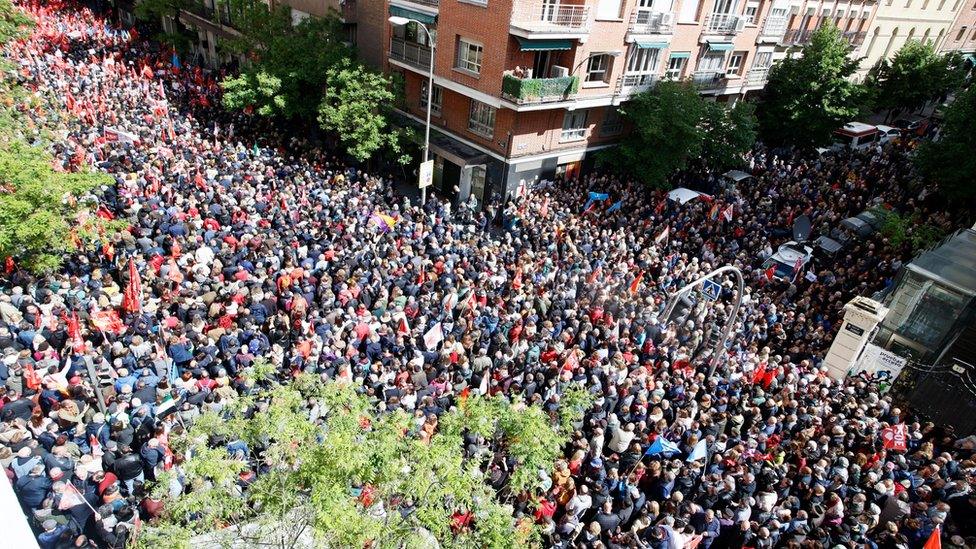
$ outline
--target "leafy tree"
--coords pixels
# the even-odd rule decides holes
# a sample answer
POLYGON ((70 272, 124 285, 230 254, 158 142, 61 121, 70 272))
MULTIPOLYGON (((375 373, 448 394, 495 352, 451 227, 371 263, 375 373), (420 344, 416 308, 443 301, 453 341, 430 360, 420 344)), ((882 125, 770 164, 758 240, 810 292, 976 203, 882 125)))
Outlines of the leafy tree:
POLYGON ((351 58, 352 51, 345 45, 340 22, 334 14, 321 18, 307 18, 296 26, 292 25, 288 8, 282 4, 270 9, 265 3, 252 0, 235 0, 231 5, 231 22, 242 31, 239 37, 224 42, 223 50, 229 53, 248 56, 250 60, 238 75, 227 77, 221 84, 227 92, 222 101, 227 109, 253 111, 262 116, 273 117, 313 119, 322 100, 327 80, 328 70, 351 58))
POLYGON ((976 133, 972 132, 976 125, 976 87, 972 87, 958 95, 946 111, 939 139, 935 141, 927 141, 921 144, 915 157, 915 164, 919 172, 925 179, 937 183, 943 193, 952 199, 970 199, 976 195, 976 187, 972 180, 972 174, 976 172, 976 133))
POLYGON ((19 37, 25 32, 27 28, 33 25, 33 21, 23 12, 15 7, 10 0, 0 0, 0 44, 5 44, 14 39, 19 37))
POLYGON ((617 147, 599 156, 600 164, 614 167, 654 187, 667 187, 669 176, 686 165, 689 159, 698 156, 702 149, 702 130, 700 126, 705 107, 703 101, 695 87, 688 82, 677 82, 667 81, 659 84, 652 89, 637 95, 621 108, 621 112, 632 124, 633 130, 630 136, 617 147))
POLYGON ((906 215, 901 214, 896 211, 881 207, 873 208, 872 212, 881 220, 881 231, 893 245, 900 246, 905 243, 909 243, 914 253, 917 253, 928 248, 939 241, 945 236, 946 232, 943 228, 925 221, 918 214, 906 215))
POLYGON ((851 47, 842 37, 839 29, 829 22, 813 32, 810 43, 802 48, 801 55, 789 57, 774 65, 770 71, 759 115, 760 131, 768 143, 812 147, 829 141, 832 131, 858 116, 863 88, 848 79, 857 69, 858 61, 850 56, 851 47))
POLYGON ((184 9, 191 8, 193 4, 192 0, 142 0, 135 4, 133 11, 136 18, 151 24, 156 31, 154 38, 158 41, 171 47, 176 51, 182 54, 189 52, 193 41, 193 36, 179 19, 179 12, 184 9), (173 32, 165 32, 160 24, 163 17, 171 20, 175 28, 173 32))
POLYGON ((328 69, 325 95, 319 107, 318 120, 322 128, 336 134, 350 156, 361 162, 365 161, 381 148, 388 147, 396 153, 400 151, 399 132, 391 129, 386 116, 391 109, 396 97, 391 79, 383 74, 368 69, 357 63, 347 61, 328 69))
POLYGON ((868 87, 873 88, 875 108, 887 110, 886 120, 895 112, 905 110, 911 111, 921 108, 925 103, 946 93, 960 84, 964 74, 962 67, 953 56, 939 54, 931 43, 912 40, 907 42, 894 56, 890 61, 882 60, 871 70, 868 80, 868 87))
POLYGON ((704 131, 702 151, 702 160, 711 168, 722 171, 743 165, 743 155, 751 149, 757 138, 757 122, 754 103, 739 101, 731 110, 716 102, 706 102, 702 124, 704 131))
MULTIPOLYGON (((300 546, 345 547, 503 547, 539 545, 539 532, 530 519, 513 516, 514 511, 486 482, 482 469, 499 449, 515 463, 505 492, 536 494, 539 470, 549 470, 569 432, 557 425, 538 407, 509 402, 503 398, 459 397, 457 406, 442 415, 436 432, 425 441, 416 435, 420 427, 412 416, 399 409, 376 415, 370 402, 351 387, 304 373, 287 386, 275 382, 272 369, 263 363, 245 374, 254 390, 228 403, 224 414, 206 413, 170 435, 173 451, 187 457, 182 466, 185 487, 177 497, 151 486, 154 497, 163 497, 165 509, 160 521, 146 528, 135 542, 137 547, 179 547, 251 544, 285 548, 300 546), (241 483, 245 459, 255 460, 262 475, 241 483), (240 441, 250 449, 245 457, 228 452, 228 443, 240 441), (460 525, 451 518, 471 512, 470 524, 460 525)), ((578 422, 590 400, 575 389, 564 392, 573 404, 566 413, 569 424, 578 422)), ((170 483, 172 478, 162 477, 156 483, 170 483)))
POLYGON ((18 264, 36 272, 47 272, 59 267, 63 254, 76 248, 77 240, 72 237, 72 230, 78 223, 72 223, 86 208, 78 201, 96 186, 114 184, 110 176, 86 172, 68 173, 53 171, 51 156, 41 149, 30 146, 19 140, 15 139, 6 142, 0 151, 0 258, 12 257, 18 264))

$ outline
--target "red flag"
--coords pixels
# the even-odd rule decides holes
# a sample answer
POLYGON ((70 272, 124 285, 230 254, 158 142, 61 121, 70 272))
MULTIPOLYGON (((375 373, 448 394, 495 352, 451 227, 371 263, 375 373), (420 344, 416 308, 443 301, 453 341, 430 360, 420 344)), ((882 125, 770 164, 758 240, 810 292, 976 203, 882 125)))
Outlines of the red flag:
POLYGON ((417 278, 416 284, 419 286, 424 284, 426 281, 426 275, 425 271, 421 268, 417 278))
POLYGON ((724 217, 727 222, 731 222, 733 218, 733 204, 729 204, 722 212, 722 216, 724 217))
POLYGON ((141 301, 141 280, 133 259, 130 258, 129 267, 129 280, 123 296, 122 307, 123 311, 130 312, 138 312, 142 310, 141 301))
POLYGON ((15 263, 11 255, 6 257, 5 264, 5 273, 9 275, 15 270, 15 263))
POLYGON ((897 424, 883 429, 882 434, 883 448, 899 451, 907 451, 907 428, 905 424, 897 424))
POLYGON ((397 329, 397 335, 409 335, 410 329, 405 316, 401 316, 397 329))
POLYGON ((593 284, 602 274, 602 266, 598 266, 597 268, 593 270, 591 274, 588 276, 587 281, 588 284, 593 284))
POLYGON ((513 289, 517 290, 521 288, 522 284, 522 271, 521 267, 517 267, 515 273, 514 278, 511 285, 513 289))
POLYGON ((96 216, 106 220, 110 221, 114 219, 114 215, 108 208, 103 205, 99 205, 98 209, 96 211, 96 216))
POLYGON ((547 195, 539 211, 540 216, 545 217, 548 215, 549 199, 547 195))
POLYGON ((644 275, 644 271, 641 271, 631 284, 629 290, 632 295, 637 293, 641 282, 644 275))
POLYGON ((125 331, 125 327, 118 314, 114 309, 97 311, 91 314, 91 323, 97 328, 102 331, 120 334, 125 331))
POLYGON ((74 111, 76 105, 76 101, 72 93, 69 91, 66 96, 66 106, 69 111, 74 111))
POLYGON ((766 374, 767 368, 767 362, 760 362, 754 371, 752 381, 753 384, 759 383, 763 378, 766 374))
POLYGON ((654 239, 654 244, 659 244, 664 243, 666 246, 668 241, 669 235, 669 226, 666 226, 662 232, 654 239))
POLYGON ((764 273, 765 277, 767 280, 771 280, 774 278, 776 269, 776 264, 772 264, 764 273))
POLYGON ((668 199, 664 198, 658 204, 655 208, 655 213, 660 214, 666 208, 667 204, 667 200, 668 199))
POLYGON ((922 549, 941 549, 941 531, 939 526, 936 526, 929 538, 924 545, 922 549))
POLYGON ((75 354, 83 354, 86 350, 85 343, 81 335, 80 325, 76 313, 72 312, 71 317, 67 319, 67 329, 71 346, 75 354))

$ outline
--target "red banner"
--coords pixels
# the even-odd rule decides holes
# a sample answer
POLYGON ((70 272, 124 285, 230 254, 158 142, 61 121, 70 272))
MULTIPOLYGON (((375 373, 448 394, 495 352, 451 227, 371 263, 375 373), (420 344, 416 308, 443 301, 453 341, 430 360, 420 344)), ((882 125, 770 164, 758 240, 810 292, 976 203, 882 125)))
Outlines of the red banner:
POLYGON ((882 440, 884 448, 899 451, 907 451, 907 428, 905 424, 898 424, 893 426, 883 429, 882 434, 882 440))

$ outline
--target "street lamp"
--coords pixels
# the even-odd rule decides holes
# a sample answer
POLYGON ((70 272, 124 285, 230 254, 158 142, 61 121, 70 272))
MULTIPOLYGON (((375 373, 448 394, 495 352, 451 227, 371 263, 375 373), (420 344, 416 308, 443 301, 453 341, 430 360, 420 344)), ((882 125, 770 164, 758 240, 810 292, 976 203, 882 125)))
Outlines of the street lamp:
MULTIPOLYGON (((428 78, 427 103, 424 147, 423 152, 423 161, 422 166, 428 161, 429 155, 429 148, 432 100, 434 65, 434 42, 427 26, 418 20, 400 16, 390 16, 388 20, 394 26, 404 26, 411 22, 415 23, 424 30, 430 45, 430 58, 428 78)), ((421 206, 425 205, 426 201, 426 186, 421 188, 421 206)))

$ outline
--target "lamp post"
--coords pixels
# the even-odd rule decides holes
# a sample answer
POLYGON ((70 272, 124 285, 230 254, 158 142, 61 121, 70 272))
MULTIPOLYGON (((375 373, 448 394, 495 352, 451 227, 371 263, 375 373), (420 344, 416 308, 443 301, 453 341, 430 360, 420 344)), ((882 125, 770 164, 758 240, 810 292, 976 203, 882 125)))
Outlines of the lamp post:
MULTIPOLYGON (((428 39, 428 44, 430 44, 430 59, 428 77, 427 104, 424 147, 423 152, 423 163, 427 162, 429 158, 429 145, 430 133, 433 83, 434 65, 434 50, 435 46, 430 32, 427 26, 423 23, 417 20, 399 16, 390 16, 388 20, 393 26, 404 26, 411 22, 416 23, 418 27, 423 29, 428 39)), ((425 205, 426 201, 426 186, 421 187, 421 206, 425 205)))

